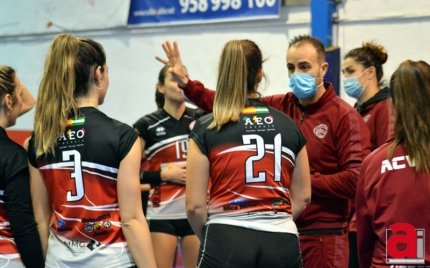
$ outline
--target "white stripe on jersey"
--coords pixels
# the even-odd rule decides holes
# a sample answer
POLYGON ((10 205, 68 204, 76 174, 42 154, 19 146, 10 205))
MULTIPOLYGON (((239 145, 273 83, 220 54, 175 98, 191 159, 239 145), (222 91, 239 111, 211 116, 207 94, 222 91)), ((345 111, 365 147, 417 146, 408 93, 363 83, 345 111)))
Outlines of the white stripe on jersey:
POLYGON ((169 116, 165 118, 160 120, 154 124, 149 126, 148 127, 147 129, 149 130, 150 129, 154 127, 155 127, 163 122, 164 122, 170 119, 170 116, 169 116))
POLYGON ((118 169, 116 168, 111 167, 95 163, 90 162, 82 161, 82 166, 91 168, 98 169, 104 171, 105 171, 116 174, 118 173, 118 169))
MULTIPOLYGON (((226 153, 238 151, 256 151, 256 144, 253 144, 249 145, 243 145, 230 148, 219 153, 216 155, 220 155, 226 153)), ((295 155, 292 151, 287 148, 282 146, 282 152, 283 152, 289 155, 295 160, 295 155)), ((274 146, 271 144, 265 144, 265 149, 273 149, 274 146)), ((295 163, 285 156, 283 156, 281 157, 287 160, 294 166, 295 166, 295 163)), ((274 154, 274 152, 272 151, 266 151, 264 152, 274 154)))
MULTIPOLYGON (((256 151, 256 144, 252 144, 248 145, 243 145, 230 148, 219 153, 218 154, 218 155, 231 152, 240 151, 256 151)), ((283 146, 282 147, 282 152, 283 152, 291 156, 294 161, 295 159, 295 154, 289 149, 283 146)), ((265 149, 272 149, 272 151, 274 147, 273 144, 265 144, 265 149)))
MULTIPOLYGON (((285 159, 291 163, 294 168, 295 165, 296 164, 287 157, 283 155, 281 157, 285 159)), ((265 151, 265 153, 275 154, 274 153, 273 151, 265 151)), ((268 171, 266 172, 269 172, 273 177, 273 174, 268 171)))
POLYGON ((289 189, 283 187, 271 186, 264 186, 250 185, 246 185, 247 187, 260 188, 264 188, 277 190, 283 192, 285 192, 289 194, 289 189))
MULTIPOLYGON (((118 169, 103 165, 95 163, 84 161, 82 161, 81 164, 83 167, 87 167, 101 170, 116 174, 118 173, 118 169)), ((74 168, 74 162, 72 161, 67 161, 69 162, 64 162, 51 164, 43 166, 39 168, 40 170, 51 169, 67 169, 70 167, 74 168)))
POLYGON ((256 200, 261 200, 264 198, 259 198, 253 197, 246 195, 238 193, 227 188, 227 192, 228 191, 239 196, 241 196, 249 199, 256 200))
MULTIPOLYGON (((291 156, 294 161, 295 159, 295 155, 291 150, 286 147, 282 146, 282 152, 283 152, 291 156)), ((265 144, 265 148, 268 149, 273 149, 273 144, 265 144)))
MULTIPOLYGON (((107 179, 117 181, 117 178, 116 178, 109 176, 105 175, 95 172, 90 171, 86 169, 82 169, 82 172, 85 172, 91 174, 96 175, 100 177, 107 178, 107 179)), ((73 172, 74 168, 75 167, 67 168, 47 168, 45 165, 44 169, 55 169, 60 170, 58 169, 65 170, 72 170, 73 172)))
POLYGON ((40 167, 39 170, 50 169, 67 169, 67 167, 72 167, 74 166, 74 162, 72 161, 67 161, 69 162, 64 162, 51 164, 40 167))
POLYGON ((147 155, 151 154, 151 151, 156 150, 156 152, 154 152, 154 154, 160 150, 161 150, 169 146, 162 147, 164 148, 158 148, 167 144, 170 146, 175 144, 170 144, 170 143, 181 140, 186 139, 188 139, 189 134, 184 135, 181 135, 166 139, 154 144, 143 152, 147 155))
POLYGON ((256 151, 256 145, 254 144, 250 144, 252 145, 247 145, 235 146, 237 147, 230 148, 221 152, 216 155, 218 155, 231 152, 240 151, 256 151))
POLYGON ((67 218, 62 215, 58 212, 54 210, 52 211, 57 214, 60 218, 70 221, 76 221, 81 222, 81 219, 79 218, 67 218))
POLYGON ((150 154, 145 151, 145 153, 147 157, 147 159, 148 161, 152 159, 158 152, 163 150, 167 148, 176 145, 174 143, 168 144, 160 148, 159 147, 156 151, 155 150, 151 156, 147 156, 150 154))
POLYGON ((20 258, 20 254, 18 253, 14 253, 16 254, 0 254, 0 258, 3 259, 11 259, 20 258))
POLYGON ((90 211, 102 211, 106 210, 113 211, 118 211, 119 209, 118 203, 113 203, 115 204, 102 205, 98 206, 94 206, 76 205, 61 205, 68 208, 83 208, 90 211))
POLYGON ((82 169, 83 172, 87 172, 87 173, 96 175, 102 177, 112 180, 116 181, 118 179, 116 178, 115 178, 105 175, 95 172, 90 171, 85 169, 82 169))
MULTIPOLYGON (((14 244, 15 244, 14 239, 9 237, 1 236, 0 235, 0 240, 6 240, 14 244)), ((2 255, 1 253, 0 256, 2 255)))
POLYGON ((0 222, 0 226, 7 226, 11 224, 8 222, 0 222))

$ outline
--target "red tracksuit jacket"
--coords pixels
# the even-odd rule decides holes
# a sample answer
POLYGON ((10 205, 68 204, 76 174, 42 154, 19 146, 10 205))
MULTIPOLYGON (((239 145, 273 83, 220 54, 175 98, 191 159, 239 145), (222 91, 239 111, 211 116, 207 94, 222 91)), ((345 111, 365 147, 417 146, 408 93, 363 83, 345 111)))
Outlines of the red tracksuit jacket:
MULTIPOLYGON (((312 192, 312 201, 296 221, 299 231, 325 229, 335 229, 347 227, 347 223, 350 205, 349 200, 355 197, 356 186, 362 162, 370 152, 370 133, 361 116, 355 109, 335 94, 331 83, 325 83, 326 93, 315 103, 311 103, 304 108, 299 104, 297 99, 292 92, 262 98, 262 102, 279 110, 290 116, 299 127, 307 141, 306 146, 308 153, 311 174, 312 192)), ((188 84, 183 88, 186 96, 202 109, 208 112, 212 111, 215 91, 205 89, 203 84, 198 81, 189 80, 188 84)))
MULTIPOLYGON (((415 238, 409 237, 412 245, 408 245, 411 249, 416 246, 414 253, 421 253, 424 263, 418 264, 404 262, 396 264, 420 265, 430 265, 430 235, 428 231, 430 227, 430 175, 423 172, 417 174, 413 163, 408 159, 404 144, 399 144, 396 148, 391 161, 387 161, 388 150, 393 141, 381 146, 366 158, 363 164, 357 187, 356 207, 358 252, 360 267, 387 267, 387 258, 399 259, 397 255, 391 256, 387 244, 393 233, 388 231, 393 224, 400 223, 406 223, 411 225, 416 229, 425 229, 424 233, 415 238), (424 247, 417 247, 420 238, 424 247)), ((406 234, 399 232, 397 238, 405 238, 406 234)), ((388 243, 397 244, 395 238, 388 243)), ((399 246, 398 250, 403 250, 405 246, 403 243, 403 249, 399 246)))

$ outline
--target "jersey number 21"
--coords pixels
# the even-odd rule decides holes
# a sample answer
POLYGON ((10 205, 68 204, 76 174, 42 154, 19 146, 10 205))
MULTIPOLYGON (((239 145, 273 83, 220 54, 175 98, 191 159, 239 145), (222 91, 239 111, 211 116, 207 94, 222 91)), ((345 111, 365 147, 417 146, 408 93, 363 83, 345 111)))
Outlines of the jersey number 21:
POLYGON ((256 149, 257 155, 251 156, 247 159, 245 165, 246 183, 265 182, 266 180, 266 172, 258 172, 258 176, 254 178, 254 168, 253 163, 260 160, 264 157, 266 153, 266 149, 273 149, 274 159, 274 181, 278 183, 281 179, 281 163, 282 155, 281 157, 282 149, 282 141, 281 134, 278 134, 275 136, 273 145, 264 143, 264 139, 258 135, 253 134, 249 135, 243 135, 243 144, 247 145, 251 145, 251 140, 255 140, 256 144, 256 149))

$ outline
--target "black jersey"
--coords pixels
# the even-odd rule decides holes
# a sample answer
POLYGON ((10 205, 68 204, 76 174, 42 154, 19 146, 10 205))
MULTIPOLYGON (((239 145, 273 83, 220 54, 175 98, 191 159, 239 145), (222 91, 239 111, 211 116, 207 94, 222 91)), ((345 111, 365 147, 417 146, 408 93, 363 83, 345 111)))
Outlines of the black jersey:
POLYGON ((33 214, 30 194, 29 181, 29 176, 26 152, 21 146, 9 139, 4 129, 0 126, 0 267, 23 267, 24 264, 28 266, 37 267, 44 267, 44 263, 41 245, 39 236, 33 214), (20 257, 19 250, 22 256, 22 262, 20 257), (15 240, 13 236, 16 236, 15 240))
MULTIPOLYGON (((150 164, 150 170, 162 170, 167 169, 172 165, 186 164, 188 145, 188 136, 195 122, 195 120, 203 115, 203 111, 187 107, 181 118, 178 120, 169 115, 164 109, 160 109, 155 112, 140 118, 134 125, 146 143, 144 150, 146 157, 150 164)), ((185 186, 167 182, 160 185, 153 186, 151 190, 146 214, 148 219, 182 219, 186 218, 185 207, 185 186)))
POLYGON ((55 154, 46 154, 36 159, 33 137, 30 141, 29 148, 29 159, 31 164, 40 170, 46 184, 53 212, 50 224, 51 237, 49 241, 46 263, 46 267, 94 267, 98 266, 109 267, 129 267, 134 265, 121 229, 120 217, 117 193, 117 176, 120 163, 128 154, 138 137, 137 133, 129 126, 110 118, 94 107, 84 107, 79 109, 79 118, 69 118, 64 132, 57 141, 55 148, 55 154))
POLYGON ((286 115, 253 99, 248 99, 248 105, 243 109, 238 122, 230 122, 222 126, 220 130, 207 128, 213 120, 213 113, 199 119, 190 135, 202 152, 208 157, 210 164, 210 171, 211 191, 208 210, 209 216, 209 223, 221 223, 268 231, 279 231, 271 225, 266 228, 257 221, 263 217, 288 219, 287 226, 281 226, 280 231, 285 232, 291 225, 290 232, 297 233, 291 214, 290 184, 296 156, 307 142, 295 123, 286 115), (246 223, 240 224, 245 217, 246 223), (252 221, 257 224, 252 226, 252 221))

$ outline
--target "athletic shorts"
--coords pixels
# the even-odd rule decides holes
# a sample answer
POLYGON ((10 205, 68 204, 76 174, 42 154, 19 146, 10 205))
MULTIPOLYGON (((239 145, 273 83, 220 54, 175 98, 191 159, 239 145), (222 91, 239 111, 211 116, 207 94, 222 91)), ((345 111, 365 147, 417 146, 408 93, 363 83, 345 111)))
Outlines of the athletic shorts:
POLYGON ((174 236, 181 237, 182 237, 195 234, 192 228, 187 219, 180 219, 176 220, 148 220, 148 224, 150 232, 157 232, 166 233, 174 236))
POLYGON ((303 267, 300 250, 299 240, 296 235, 287 233, 267 232, 259 231, 230 225, 220 224, 209 224, 204 227, 199 252, 197 267, 203 268, 210 267, 245 267, 250 268, 265 267, 276 268, 280 267, 297 268, 303 267))

